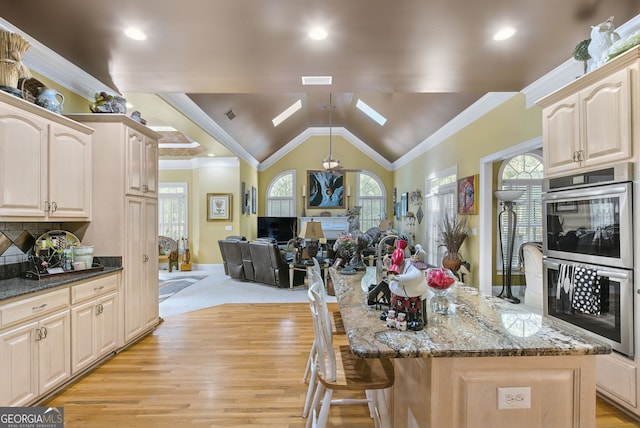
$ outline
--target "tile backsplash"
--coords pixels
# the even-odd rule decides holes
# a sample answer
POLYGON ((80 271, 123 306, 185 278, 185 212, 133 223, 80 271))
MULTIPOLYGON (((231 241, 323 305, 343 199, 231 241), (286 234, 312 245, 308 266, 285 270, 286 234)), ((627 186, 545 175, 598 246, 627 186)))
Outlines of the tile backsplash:
POLYGON ((6 222, 0 222, 0 241, 6 241, 3 236, 7 238, 12 243, 0 255, 0 266, 23 263, 28 261, 28 255, 33 253, 33 247, 27 248, 25 252, 18 246, 25 241, 25 232, 32 236, 34 240, 43 234, 49 231, 63 229, 63 223, 58 223, 6 222))

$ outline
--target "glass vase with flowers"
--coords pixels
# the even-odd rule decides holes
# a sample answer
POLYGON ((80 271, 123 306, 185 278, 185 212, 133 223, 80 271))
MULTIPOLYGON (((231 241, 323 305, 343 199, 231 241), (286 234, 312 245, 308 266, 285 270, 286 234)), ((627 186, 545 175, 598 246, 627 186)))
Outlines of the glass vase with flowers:
POLYGON ((434 313, 443 314, 448 314, 449 302, 447 295, 456 281, 456 277, 449 269, 441 268, 432 268, 427 269, 426 276, 427 284, 433 292, 434 294, 430 301, 430 307, 434 313))

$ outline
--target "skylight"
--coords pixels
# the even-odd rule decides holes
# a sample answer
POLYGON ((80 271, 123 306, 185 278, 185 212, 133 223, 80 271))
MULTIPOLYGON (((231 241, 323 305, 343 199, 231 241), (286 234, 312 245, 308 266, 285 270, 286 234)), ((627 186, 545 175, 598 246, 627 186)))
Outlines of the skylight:
POLYGON ((360 99, 359 98, 355 106, 359 109, 369 117, 381 126, 382 126, 386 123, 387 119, 375 110, 360 99))
POLYGON ((303 76, 301 77, 302 81, 302 85, 331 85, 332 83, 332 76, 303 76))
POLYGON ((272 120, 274 127, 276 127, 292 115, 302 107, 301 100, 298 100, 293 104, 277 116, 272 120))

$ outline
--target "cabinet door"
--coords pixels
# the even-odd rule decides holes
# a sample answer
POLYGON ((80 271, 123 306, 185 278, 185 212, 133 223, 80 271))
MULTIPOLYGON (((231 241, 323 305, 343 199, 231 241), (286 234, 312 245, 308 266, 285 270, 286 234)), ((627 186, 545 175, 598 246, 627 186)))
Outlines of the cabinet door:
POLYGON ((143 219, 144 215, 144 198, 130 198, 125 201, 126 209, 126 243, 125 243, 123 296, 122 300, 124 307, 124 337, 125 343, 137 337, 143 331, 143 319, 147 316, 143 313, 145 300, 143 297, 146 289, 144 264, 145 256, 145 231, 143 219))
POLYGON ((578 95, 575 94, 543 110, 543 134, 544 148, 543 152, 545 172, 548 175, 553 175, 557 173, 580 167, 573 155, 580 150, 579 135, 578 95))
POLYGON ((85 134, 57 124, 52 124, 50 129, 49 148, 49 184, 48 193, 51 206, 48 217, 57 218, 79 218, 86 219, 90 218, 91 176, 91 152, 90 137, 85 134))
POLYGON ((33 401, 38 395, 38 359, 36 335, 37 322, 32 322, 12 329, 0 334, 0 376, 2 380, 0 384, 0 406, 22 406, 33 401))
POLYGON ((157 197, 158 187, 157 189, 158 177, 158 142, 148 137, 145 137, 145 154, 144 158, 145 166, 144 164, 145 171, 144 175, 143 190, 146 197, 157 197))
POLYGON ((631 156, 631 102, 629 69, 622 69, 600 82, 585 89, 580 93, 581 131, 581 139, 585 166, 591 166, 625 160, 631 156))
POLYGON ((45 207, 47 183, 47 125, 44 120, 35 115, 27 113, 13 106, 0 104, 0 216, 15 216, 39 218, 45 218, 45 207))
POLYGON ((145 218, 144 217, 145 240, 145 254, 143 266, 145 279, 145 287, 143 299, 144 311, 145 317, 143 321, 146 327, 154 327, 157 323, 159 314, 158 291, 158 269, 157 244, 158 208, 157 201, 147 199, 144 206, 145 218))
POLYGON ((99 358, 116 349, 117 345, 117 313, 116 294, 115 293, 102 297, 99 301, 99 313, 96 317, 96 356, 99 358))
POLYGON ((70 338, 70 321, 69 310, 65 311, 49 316, 41 320, 39 324, 40 329, 45 329, 45 337, 38 342, 38 362, 39 394, 44 394, 58 385, 71 377, 71 362, 70 351, 71 347, 70 338))
POLYGON ((71 308, 71 367, 74 374, 80 371, 95 361, 97 357, 96 352, 96 337, 95 333, 96 327, 96 303, 92 301, 81 305, 71 308))
POLYGON ((127 127, 127 133, 125 145, 126 152, 125 163, 125 179, 126 187, 125 191, 127 195, 140 196, 144 194, 143 190, 144 181, 143 177, 144 169, 145 139, 143 134, 127 127))

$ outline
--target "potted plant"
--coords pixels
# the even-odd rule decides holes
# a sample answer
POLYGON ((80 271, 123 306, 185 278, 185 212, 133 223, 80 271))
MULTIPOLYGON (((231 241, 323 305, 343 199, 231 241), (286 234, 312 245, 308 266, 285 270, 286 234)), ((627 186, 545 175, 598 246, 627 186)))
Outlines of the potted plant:
POLYGON ((460 216, 456 214, 450 214, 446 212, 441 216, 439 224, 440 238, 440 246, 446 247, 446 252, 442 261, 442 266, 455 272, 459 269, 462 261, 460 254, 460 249, 468 235, 467 226, 467 220, 466 216, 460 216))

